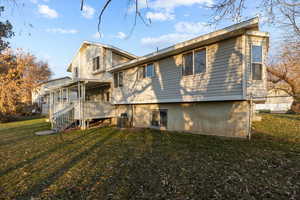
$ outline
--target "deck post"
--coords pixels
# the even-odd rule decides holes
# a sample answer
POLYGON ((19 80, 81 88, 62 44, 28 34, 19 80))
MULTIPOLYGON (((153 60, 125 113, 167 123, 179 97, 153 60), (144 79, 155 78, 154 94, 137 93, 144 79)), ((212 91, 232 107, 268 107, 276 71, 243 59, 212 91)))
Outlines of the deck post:
POLYGON ((85 92, 86 86, 84 81, 81 85, 82 87, 81 86, 82 92, 82 122, 83 126, 82 127, 84 131, 85 129, 86 131, 87 127, 85 116, 85 92))
POLYGON ((52 119, 53 115, 53 102, 54 96, 52 91, 50 91, 50 95, 49 108, 49 120, 51 123, 51 127, 53 130, 53 123, 52 119))

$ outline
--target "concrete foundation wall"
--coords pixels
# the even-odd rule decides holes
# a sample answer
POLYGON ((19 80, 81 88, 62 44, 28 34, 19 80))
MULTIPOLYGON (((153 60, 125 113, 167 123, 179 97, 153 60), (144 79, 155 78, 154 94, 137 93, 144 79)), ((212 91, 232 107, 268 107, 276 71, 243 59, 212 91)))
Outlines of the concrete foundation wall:
POLYGON ((152 110, 163 109, 168 109, 168 121, 167 130, 176 131, 184 131, 202 134, 235 137, 247 137, 249 124, 249 105, 247 101, 225 101, 221 102, 208 102, 186 103, 162 104, 125 105, 116 106, 116 112, 117 116, 125 112, 129 115, 130 120, 133 112, 133 123, 134 127, 151 127, 152 110))

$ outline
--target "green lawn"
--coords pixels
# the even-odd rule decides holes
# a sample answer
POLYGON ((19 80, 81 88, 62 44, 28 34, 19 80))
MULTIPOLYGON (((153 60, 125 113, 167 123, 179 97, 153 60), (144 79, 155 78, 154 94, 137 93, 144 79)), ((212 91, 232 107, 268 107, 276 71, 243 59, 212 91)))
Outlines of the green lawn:
POLYGON ((255 122, 254 127, 255 133, 251 141, 245 140, 167 132, 162 132, 150 130, 126 130, 122 131, 111 128, 104 128, 92 129, 85 132, 75 131, 65 133, 62 139, 59 135, 43 136, 35 136, 34 131, 49 129, 49 124, 40 119, 0 124, 0 199, 124 199, 286 199, 300 199, 300 116, 286 115, 271 115, 265 114, 262 122, 255 122))

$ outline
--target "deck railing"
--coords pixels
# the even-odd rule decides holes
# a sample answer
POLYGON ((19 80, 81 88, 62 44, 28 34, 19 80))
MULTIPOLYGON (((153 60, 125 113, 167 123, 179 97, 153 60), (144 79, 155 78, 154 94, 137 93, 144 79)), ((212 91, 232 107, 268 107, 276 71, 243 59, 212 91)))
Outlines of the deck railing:
POLYGON ((115 117, 115 112, 114 107, 112 104, 105 102, 99 102, 85 101, 87 102, 82 102, 82 104, 81 106, 79 102, 74 102, 75 112, 75 119, 88 119, 105 118, 115 117), (81 112, 80 113, 80 108, 82 108, 81 112))

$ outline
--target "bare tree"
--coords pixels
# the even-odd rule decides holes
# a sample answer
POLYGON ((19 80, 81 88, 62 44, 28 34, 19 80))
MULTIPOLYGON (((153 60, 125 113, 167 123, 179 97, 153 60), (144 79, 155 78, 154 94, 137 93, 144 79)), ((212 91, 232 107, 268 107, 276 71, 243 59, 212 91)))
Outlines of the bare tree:
POLYGON ((295 33, 298 38, 300 38, 300 26, 299 22, 300 16, 300 0, 263 0, 254 2, 250 0, 219 0, 211 7, 214 11, 215 21, 222 20, 226 17, 229 17, 237 21, 239 21, 244 14, 244 12, 247 8, 247 5, 251 5, 255 7, 262 12, 261 15, 265 18, 268 23, 283 26, 289 30, 291 30, 295 33))
MULTIPOLYGON (((146 20, 143 16, 140 11, 140 0, 127 0, 128 4, 128 8, 132 8, 133 9, 135 14, 134 19, 133 25, 132 27, 129 35, 131 35, 137 23, 137 20, 140 19, 146 26, 150 24, 151 23, 151 19, 146 20)), ((114 0, 105 0, 104 4, 100 11, 100 13, 98 17, 98 31, 99 33, 101 32, 100 28, 101 30, 102 19, 105 12, 113 1, 114 0)), ((80 9, 82 12, 86 0, 80 0, 81 2, 80 9)), ((147 0, 145 0, 148 8, 148 2, 147 0)))
POLYGON ((284 46, 278 58, 275 62, 271 63, 267 70, 269 73, 269 80, 274 84, 272 84, 274 88, 285 91, 286 92, 293 97, 294 100, 291 109, 295 112, 300 113, 300 42, 287 42, 284 46))
MULTIPOLYGON (((216 23, 225 19, 226 17, 234 20, 235 21, 240 21, 245 11, 249 5, 254 6, 258 9, 259 7, 263 17, 268 19, 267 21, 272 24, 279 24, 292 29, 297 35, 300 39, 300 27, 299 23, 300 13, 300 0, 263 0, 259 1, 247 0, 216 0, 212 6, 208 7, 213 11, 212 18, 212 22, 216 23)), ((150 19, 148 23, 144 17, 141 13, 140 8, 140 4, 145 1, 148 9, 148 0, 125 0, 128 2, 128 6, 135 10, 135 16, 133 28, 136 24, 138 18, 142 20, 146 25, 152 22, 150 19)), ((104 4, 99 15, 98 24, 98 31, 100 31, 100 27, 102 22, 103 15, 109 6, 112 2, 116 2, 116 0, 105 0, 104 4)), ((81 10, 82 10, 86 0, 80 0, 81 4, 81 10)))

